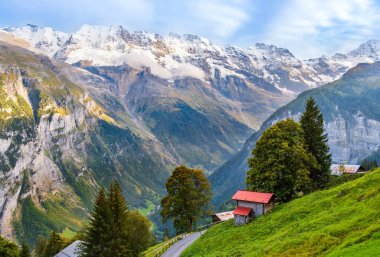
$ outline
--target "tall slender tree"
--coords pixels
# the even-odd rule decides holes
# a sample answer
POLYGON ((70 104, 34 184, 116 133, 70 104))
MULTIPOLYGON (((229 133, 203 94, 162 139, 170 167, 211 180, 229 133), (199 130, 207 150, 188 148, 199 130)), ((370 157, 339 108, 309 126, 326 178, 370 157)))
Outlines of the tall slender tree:
POLYGON ((150 222, 144 217, 136 212, 130 212, 125 199, 122 194, 121 186, 116 182, 110 184, 108 195, 106 195, 103 188, 101 188, 95 202, 94 210, 90 219, 90 223, 86 230, 81 247, 81 257, 136 257, 149 246, 153 236, 150 231, 150 222))
POLYGON ((132 252, 128 247, 127 241, 128 237, 128 206, 122 194, 121 186, 115 181, 110 187, 109 198, 109 202, 111 214, 111 217, 109 221, 111 226, 111 230, 112 240, 108 243, 110 243, 110 256, 115 257, 121 257, 132 256, 132 252))
POLYGON ((52 257, 54 256, 63 249, 66 245, 62 238, 59 234, 54 231, 52 231, 50 235, 49 239, 43 253, 42 257, 52 257))
POLYGON ((24 242, 22 245, 20 253, 20 257, 30 257, 31 255, 30 256, 30 251, 28 245, 24 242))
POLYGON ((81 256, 84 257, 110 256, 109 251, 110 246, 109 245, 108 238, 111 234, 110 229, 110 220, 111 216, 109 204, 108 204, 105 193, 104 188, 101 188, 96 199, 93 212, 90 218, 90 223, 85 233, 83 242, 81 245, 81 256))
POLYGON ((40 234, 37 238, 36 244, 34 249, 33 252, 33 257, 38 257, 43 256, 43 254, 47 244, 47 241, 45 237, 41 235, 40 234))
POLYGON ((305 146, 306 150, 314 156, 318 164, 315 168, 310 169, 310 178, 312 179, 315 189, 319 189, 324 187, 329 180, 330 173, 331 159, 331 155, 329 151, 328 140, 327 135, 324 130, 324 119, 322 114, 314 99, 311 96, 307 101, 305 107, 305 111, 302 115, 300 121, 304 134, 305 142, 305 146))

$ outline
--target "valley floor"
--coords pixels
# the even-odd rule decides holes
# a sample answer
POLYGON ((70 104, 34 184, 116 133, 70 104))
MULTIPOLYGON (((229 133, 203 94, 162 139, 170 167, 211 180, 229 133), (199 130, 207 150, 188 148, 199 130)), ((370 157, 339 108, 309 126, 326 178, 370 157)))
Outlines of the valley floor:
POLYGON ((331 257, 346 256, 380 256, 380 168, 358 179, 327 190, 317 192, 277 207, 270 213, 256 219, 248 225, 235 228, 232 221, 218 225, 210 229, 195 242, 191 247, 184 252, 183 257, 208 256, 218 257, 263 256, 327 256, 331 257))

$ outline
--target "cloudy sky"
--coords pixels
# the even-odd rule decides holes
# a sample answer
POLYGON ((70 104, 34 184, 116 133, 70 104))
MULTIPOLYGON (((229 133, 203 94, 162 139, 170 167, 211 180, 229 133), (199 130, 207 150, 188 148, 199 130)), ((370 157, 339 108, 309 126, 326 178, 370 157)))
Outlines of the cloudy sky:
POLYGON ((309 58, 327 55, 337 52, 346 52, 356 47, 361 43, 370 39, 380 39, 380 0, 228 0, 134 0, 63 0, 59 1, 45 0, 0 0, 0 26, 22 26, 29 23, 41 26, 49 26, 62 31, 71 32, 78 30, 83 24, 98 25, 121 25, 127 29, 151 31, 163 34, 171 32, 196 34, 207 38, 217 43, 230 44, 246 47, 257 42, 268 43, 287 48, 300 58, 309 58))

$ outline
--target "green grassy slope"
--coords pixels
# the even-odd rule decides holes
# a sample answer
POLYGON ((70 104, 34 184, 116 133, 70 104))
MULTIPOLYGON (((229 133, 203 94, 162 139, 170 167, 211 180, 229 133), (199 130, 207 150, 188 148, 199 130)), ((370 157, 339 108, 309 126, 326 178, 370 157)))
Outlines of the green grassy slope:
POLYGON ((210 229, 185 252, 183 256, 270 256, 380 256, 380 168, 358 179, 324 191, 317 192, 277 207, 270 213, 256 219, 248 225, 234 228, 233 221, 218 225, 210 229))

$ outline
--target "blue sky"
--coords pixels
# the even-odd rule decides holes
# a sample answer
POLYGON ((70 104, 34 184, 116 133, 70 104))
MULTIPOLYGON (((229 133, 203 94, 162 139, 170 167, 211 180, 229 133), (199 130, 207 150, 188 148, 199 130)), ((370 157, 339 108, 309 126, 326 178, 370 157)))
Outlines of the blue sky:
POLYGON ((49 26, 61 31, 70 32, 78 30, 83 24, 98 25, 120 25, 130 30, 143 30, 166 34, 172 31, 180 34, 187 33, 200 35, 209 39, 216 43, 237 45, 242 47, 246 47, 257 42, 263 42, 287 48, 298 57, 306 59, 323 55, 329 55, 336 52, 346 52, 356 47, 361 43, 370 39, 380 39, 380 0, 218 0, 138 0, 134 1, 124 0, 0 0, 0 26, 22 26, 29 23, 41 26, 49 26))

